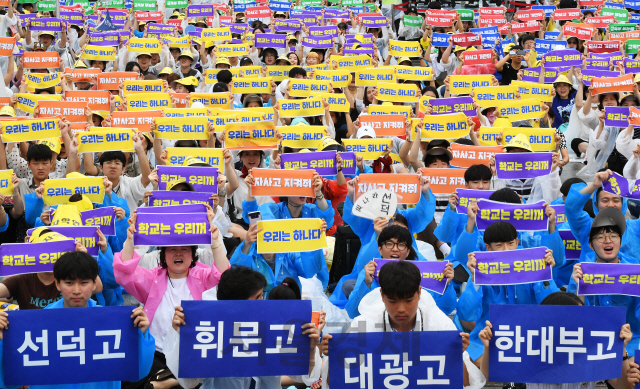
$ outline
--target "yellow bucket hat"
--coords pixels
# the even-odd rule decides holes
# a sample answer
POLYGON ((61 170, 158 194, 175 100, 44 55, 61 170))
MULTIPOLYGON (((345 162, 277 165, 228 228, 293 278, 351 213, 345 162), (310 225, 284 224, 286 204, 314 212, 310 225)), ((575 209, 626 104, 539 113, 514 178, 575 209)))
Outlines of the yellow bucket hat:
MULTIPOLYGON (((82 226, 82 221, 80 212, 79 208, 74 204, 82 203, 82 201, 76 203, 62 204, 58 205, 53 215, 51 223, 52 226, 82 226)), ((94 207, 90 204, 91 209, 94 207)), ((81 206, 83 204, 78 204, 81 206)))
POLYGON ((69 238, 59 233, 51 231, 48 227, 40 227, 35 229, 29 238, 29 243, 39 243, 61 241, 66 240, 70 240, 73 238, 69 238))
POLYGON ((327 147, 334 145, 341 145, 329 136, 326 136, 322 138, 320 142, 317 150, 320 151, 324 150, 327 147))
POLYGON ((61 142, 59 137, 55 138, 49 138, 40 140, 36 143, 41 144, 48 146, 51 150, 57 154, 59 154, 61 150, 61 142))
POLYGON ((504 146, 505 149, 512 148, 517 148, 524 149, 530 152, 533 152, 529 140, 528 140, 526 135, 520 133, 513 137, 508 144, 504 146))

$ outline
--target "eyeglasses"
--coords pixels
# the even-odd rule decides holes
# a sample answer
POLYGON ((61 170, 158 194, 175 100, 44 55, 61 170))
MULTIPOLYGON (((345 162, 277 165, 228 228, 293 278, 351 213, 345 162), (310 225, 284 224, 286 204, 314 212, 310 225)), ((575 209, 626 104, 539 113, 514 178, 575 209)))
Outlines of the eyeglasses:
POLYGON ((390 250, 397 246, 398 250, 402 251, 406 250, 408 246, 407 245, 406 243, 400 242, 397 243, 392 241, 388 241, 384 242, 385 249, 386 248, 390 250))
MULTIPOLYGON (((621 237, 619 234, 615 233, 611 233, 608 237, 612 242, 616 242, 620 241, 621 237)), ((602 235, 598 235, 593 238, 593 239, 599 243, 604 243, 607 237, 608 236, 602 235)))

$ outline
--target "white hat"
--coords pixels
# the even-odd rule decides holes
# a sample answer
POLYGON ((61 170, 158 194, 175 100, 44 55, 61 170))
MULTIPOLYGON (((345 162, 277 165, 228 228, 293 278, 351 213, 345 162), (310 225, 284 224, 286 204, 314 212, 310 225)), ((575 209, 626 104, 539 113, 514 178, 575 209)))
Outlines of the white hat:
POLYGON ((366 136, 368 136, 372 138, 376 138, 376 134, 374 129, 370 126, 360 126, 360 127, 357 132, 357 136, 356 134, 357 139, 360 139, 366 136))
POLYGON ((203 102, 197 101, 193 103, 192 104, 190 108, 205 108, 205 106, 201 103, 203 102))

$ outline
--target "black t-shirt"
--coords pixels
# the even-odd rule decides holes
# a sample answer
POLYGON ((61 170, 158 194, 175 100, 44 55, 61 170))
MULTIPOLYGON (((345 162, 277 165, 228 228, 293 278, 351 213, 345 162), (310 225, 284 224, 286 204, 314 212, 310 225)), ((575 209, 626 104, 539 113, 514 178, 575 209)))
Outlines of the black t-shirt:
POLYGON ((510 85, 511 81, 518 79, 518 72, 522 69, 526 68, 526 65, 523 59, 520 69, 516 69, 512 66, 511 62, 507 62, 503 67, 503 70, 499 72, 502 76, 502 85, 510 85))
POLYGON ((41 282, 36 273, 30 273, 7 277, 2 282, 9 291, 10 295, 18 302, 20 310, 35 309, 41 309, 54 302, 62 298, 61 294, 56 287, 55 282, 47 286, 41 282))

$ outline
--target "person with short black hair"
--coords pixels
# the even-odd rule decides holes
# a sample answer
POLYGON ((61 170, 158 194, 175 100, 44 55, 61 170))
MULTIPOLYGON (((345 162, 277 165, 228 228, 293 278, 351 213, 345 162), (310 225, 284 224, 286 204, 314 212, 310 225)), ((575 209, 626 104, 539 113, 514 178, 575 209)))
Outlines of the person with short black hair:
POLYGON ((292 79, 306 79, 307 77, 307 73, 305 69, 301 67, 293 67, 289 72, 289 78, 292 79))
POLYGON ((501 85, 510 85, 513 80, 518 80, 518 73, 523 69, 527 68, 527 60, 530 55, 530 53, 526 51, 523 46, 517 45, 512 45, 507 54, 495 64, 495 68, 502 76, 502 80, 501 85))

